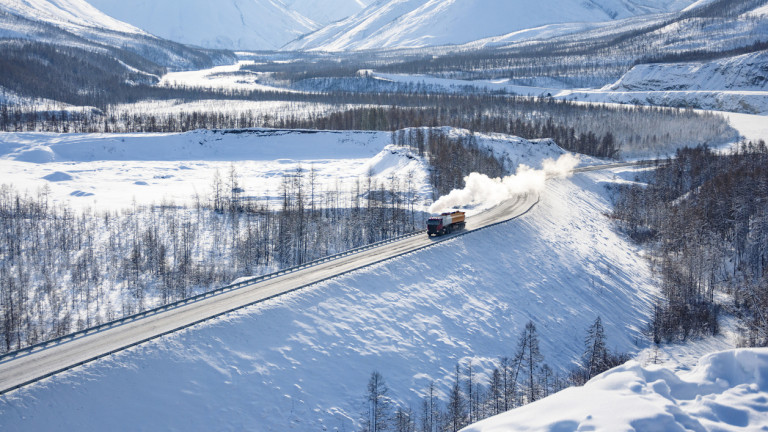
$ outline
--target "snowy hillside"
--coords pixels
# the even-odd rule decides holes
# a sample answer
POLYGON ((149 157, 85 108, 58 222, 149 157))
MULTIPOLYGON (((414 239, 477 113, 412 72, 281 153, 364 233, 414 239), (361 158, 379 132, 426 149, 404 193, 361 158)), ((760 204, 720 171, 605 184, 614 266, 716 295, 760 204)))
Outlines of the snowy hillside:
MULTIPOLYGON (((56 427, 80 430, 112 430, 120 428, 178 430, 358 430, 365 407, 365 386, 373 369, 382 373, 396 402, 417 408, 428 384, 435 379, 441 397, 445 398, 457 361, 464 367, 471 360, 478 380, 485 382, 500 356, 511 355, 521 331, 529 319, 536 322, 546 362, 558 371, 568 367, 581 355, 585 330, 599 314, 604 321, 610 347, 619 351, 637 351, 655 295, 651 270, 636 248, 613 230, 611 221, 603 214, 611 208, 603 184, 624 173, 587 174, 548 183, 538 206, 523 218, 361 270, 125 351, 0 397, 0 424, 15 431, 47 430, 56 427)), ((519 148, 521 161, 527 152, 519 148)))
MULTIPOLYGON (((234 61, 234 55, 223 52, 214 52, 196 49, 158 38, 136 27, 108 16, 95 8, 83 0, 7 0, 0 3, 0 38, 16 39, 84 50, 76 55, 80 61, 87 61, 86 55, 111 57, 120 61, 129 73, 139 71, 152 73, 158 65, 175 69, 203 68, 234 61)), ((30 56, 45 56, 28 49, 30 56)), ((94 60, 103 64, 107 59, 94 60)))
POLYGON ((47 22, 77 33, 85 27, 96 27, 118 32, 141 34, 147 33, 131 25, 113 18, 95 8, 85 0, 3 0, 2 7, 5 11, 36 21, 47 22))
POLYGON ((768 50, 706 62, 673 63, 661 64, 647 64, 635 66, 616 83, 607 88, 611 90, 626 91, 667 91, 690 90, 734 90, 763 91, 768 90, 768 50))
POLYGON ((463 432, 505 432, 539 430, 587 430, 608 431, 631 430, 696 431, 721 431, 768 430, 768 348, 725 351, 705 356, 692 371, 677 374, 667 369, 651 365, 644 368, 635 361, 614 369, 593 379, 583 387, 568 389, 535 403, 483 421, 466 428, 463 432))
POLYGON ((377 2, 355 15, 299 39, 286 46, 287 49, 304 50, 312 49, 334 51, 353 49, 365 49, 458 44, 550 24, 577 22, 598 22, 644 14, 680 9, 690 4, 691 0, 662 1, 658 0, 636 0, 631 2, 616 0, 592 0, 583 2, 557 1, 535 3, 519 0, 391 0, 377 2))
POLYGON ((331 1, 303 0, 281 0, 288 8, 297 12, 319 24, 326 25, 332 22, 346 18, 359 12, 370 4, 375 0, 335 0, 331 1))
POLYGON ((246 50, 278 49, 288 42, 306 33, 316 30, 323 24, 359 11, 363 7, 358 0, 340 0, 333 4, 295 0, 286 2, 270 0, 227 0, 214 2, 203 0, 171 0, 159 2, 154 0, 139 0, 130 2, 111 0, 89 0, 91 4, 108 14, 164 38, 182 43, 211 48, 246 50))

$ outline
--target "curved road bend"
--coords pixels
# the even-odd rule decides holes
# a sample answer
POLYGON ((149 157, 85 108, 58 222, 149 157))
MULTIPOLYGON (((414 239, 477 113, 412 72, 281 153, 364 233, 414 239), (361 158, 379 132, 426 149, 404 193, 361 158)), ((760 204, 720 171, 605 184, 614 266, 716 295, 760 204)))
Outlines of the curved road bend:
POLYGON ((433 245, 461 234, 514 218, 523 214, 536 204, 537 196, 519 196, 488 211, 467 219, 467 226, 464 231, 438 238, 418 235, 346 256, 259 282, 119 325, 94 332, 30 352, 12 356, 0 362, 0 394, 4 393, 121 350, 240 308, 338 276, 364 267, 433 245))

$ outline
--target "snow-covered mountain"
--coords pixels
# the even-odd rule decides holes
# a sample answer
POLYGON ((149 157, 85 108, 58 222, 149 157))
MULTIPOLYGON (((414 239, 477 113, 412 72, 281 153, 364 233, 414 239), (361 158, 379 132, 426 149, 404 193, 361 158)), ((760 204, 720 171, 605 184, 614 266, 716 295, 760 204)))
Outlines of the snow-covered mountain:
POLYGON ((331 1, 303 0, 282 0, 289 8, 318 23, 324 25, 349 17, 359 12, 373 2, 373 0, 335 0, 331 1))
POLYGON ((203 68, 218 64, 234 61, 234 55, 225 53, 192 48, 154 36, 136 27, 108 16, 92 6, 84 0, 3 0, 0 4, 0 38, 22 40, 86 50, 93 53, 114 58, 126 64, 128 69, 146 71, 152 68, 150 64, 177 69, 203 68))
POLYGON ((360 11, 366 4, 361 0, 340 0, 318 2, 306 0, 222 0, 213 2, 206 0, 137 0, 128 2, 117 0, 89 0, 91 4, 108 14, 164 38, 183 43, 210 48, 235 49, 277 49, 303 34, 316 30, 325 24, 343 18, 360 11))
POLYGON ((691 4, 693 0, 592 0, 576 2, 568 0, 547 0, 540 2, 530 2, 523 0, 380 0, 359 13, 292 42, 285 48, 300 50, 313 49, 333 51, 352 49, 362 49, 408 47, 466 43, 471 41, 550 24, 577 22, 599 22, 646 14, 679 10, 691 4))
POLYGON ((147 33, 131 25, 113 18, 103 13, 84 0, 3 0, 0 7, 3 11, 35 21, 48 23, 75 33, 80 34, 88 28, 98 28, 117 32, 147 35, 147 33))

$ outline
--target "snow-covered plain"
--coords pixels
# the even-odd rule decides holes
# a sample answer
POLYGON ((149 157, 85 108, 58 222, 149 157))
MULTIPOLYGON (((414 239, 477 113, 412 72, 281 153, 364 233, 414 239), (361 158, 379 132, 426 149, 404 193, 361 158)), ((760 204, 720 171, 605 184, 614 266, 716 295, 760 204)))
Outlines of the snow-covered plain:
MULTIPOLYGON (((314 168, 317 190, 349 192, 356 179, 362 179, 371 172, 381 185, 394 176, 404 179, 411 173, 425 205, 432 198, 424 161, 389 145, 392 139, 389 132, 333 131, 295 131, 263 129, 237 131, 198 131, 168 134, 64 134, 8 133, 0 134, 0 170, 7 175, 1 183, 10 183, 20 190, 32 193, 47 187, 52 200, 84 208, 119 210, 137 204, 172 202, 177 204, 190 203, 199 198, 204 200, 210 194, 216 171, 224 180, 234 166, 246 196, 265 201, 279 197, 284 176, 302 168, 306 177, 314 168)), ((512 168, 521 163, 536 167, 546 158, 556 159, 565 152, 549 140, 531 141, 499 134, 475 134, 478 142, 506 159, 512 168)), ((469 131, 446 128, 445 132, 452 136, 467 135, 469 131)), ((586 157, 582 163, 594 162, 586 157)))
POLYGON ((580 357, 585 330, 599 314, 604 321, 611 349, 634 352, 646 345, 643 329, 656 294, 649 265, 628 240, 616 232, 606 213, 611 209, 604 185, 634 173, 624 170, 611 173, 591 173, 548 182, 539 204, 525 217, 478 233, 461 237, 249 308, 74 369, 0 397, 0 425, 10 430, 45 430, 53 427, 82 430, 146 429, 179 430, 355 430, 364 409, 365 385, 372 370, 380 370, 398 402, 415 407, 429 382, 435 379, 443 396, 452 380, 454 364, 472 362, 480 379, 485 380, 499 355, 511 355, 523 326, 532 319, 537 325, 546 362, 558 371, 568 367, 580 357))
MULTIPOLYGON (((47 185, 54 200, 84 207, 119 209, 131 206, 134 200, 139 204, 167 202, 190 203, 196 195, 203 199, 209 195, 216 170, 225 179, 233 165, 240 176, 246 195, 262 199, 278 196, 284 174, 292 174, 300 165, 307 173, 313 166, 317 173, 318 186, 323 189, 333 189, 338 181, 346 189, 350 181, 367 174, 370 160, 384 150, 390 140, 389 133, 253 130, 240 133, 221 131, 197 131, 180 134, 9 134, 0 135, 0 169, 7 174, 3 182, 12 182, 16 188, 33 192, 47 185)), ((403 174, 411 168, 418 173, 417 179, 424 188, 423 168, 403 163, 403 174)))
POLYGON ((652 365, 645 367, 636 362, 631 362, 597 376, 582 387, 567 389, 545 399, 465 428, 464 432, 504 432, 537 430, 566 431, 586 430, 601 431, 635 430, 640 431, 768 431, 768 348, 725 351, 704 356, 693 370, 677 374, 666 368, 652 365))

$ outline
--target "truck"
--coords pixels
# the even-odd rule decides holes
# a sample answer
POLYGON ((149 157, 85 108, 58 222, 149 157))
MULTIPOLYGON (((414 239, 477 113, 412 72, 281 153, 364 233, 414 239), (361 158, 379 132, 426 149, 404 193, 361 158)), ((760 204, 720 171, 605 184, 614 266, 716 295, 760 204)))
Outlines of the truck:
POLYGON ((453 212, 449 212, 443 213, 438 216, 430 217, 427 221, 427 230, 428 236, 436 235, 437 236, 450 233, 454 231, 465 227, 465 213, 460 211, 455 211, 453 212))

